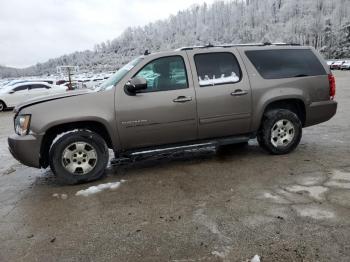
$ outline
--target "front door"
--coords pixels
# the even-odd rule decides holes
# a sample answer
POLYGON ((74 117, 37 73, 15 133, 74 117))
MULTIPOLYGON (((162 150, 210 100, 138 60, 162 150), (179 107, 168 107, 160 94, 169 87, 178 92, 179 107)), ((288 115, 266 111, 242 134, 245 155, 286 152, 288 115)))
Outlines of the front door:
POLYGON ((22 85, 12 89, 11 91, 7 96, 6 102, 8 107, 13 107, 27 100, 28 98, 28 85, 22 85))
POLYGON ((199 122, 198 130, 199 134, 199 138, 204 138, 223 137, 248 133, 250 131, 251 117, 251 92, 248 78, 242 62, 238 54, 235 49, 222 50, 222 48, 216 52, 205 50, 196 50, 188 51, 192 70, 194 77, 194 82, 197 98, 197 106, 199 122))
POLYGON ((190 68, 185 52, 179 55, 155 58, 151 60, 147 60, 143 62, 144 66, 132 77, 144 77, 147 81, 147 89, 140 92, 135 95, 127 94, 123 88, 118 88, 116 95, 116 115, 121 144, 123 149, 129 149, 182 142, 196 139, 197 133, 196 99, 189 68, 190 68))

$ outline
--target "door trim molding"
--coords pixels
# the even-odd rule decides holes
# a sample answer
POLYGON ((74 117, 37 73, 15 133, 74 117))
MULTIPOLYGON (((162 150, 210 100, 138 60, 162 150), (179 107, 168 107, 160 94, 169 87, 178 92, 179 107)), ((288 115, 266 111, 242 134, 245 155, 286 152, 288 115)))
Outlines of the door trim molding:
POLYGON ((237 114, 229 114, 216 116, 206 117, 201 117, 199 121, 200 124, 209 124, 217 122, 231 121, 234 120, 250 118, 252 114, 248 113, 239 113, 237 114))

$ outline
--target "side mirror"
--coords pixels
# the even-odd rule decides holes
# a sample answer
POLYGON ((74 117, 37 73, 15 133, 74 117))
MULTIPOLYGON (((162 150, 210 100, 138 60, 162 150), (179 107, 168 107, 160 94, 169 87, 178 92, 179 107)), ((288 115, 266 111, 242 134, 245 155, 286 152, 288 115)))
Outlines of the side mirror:
POLYGON ((145 78, 139 77, 134 77, 136 78, 133 78, 129 81, 128 81, 124 87, 125 92, 130 95, 134 95, 138 92, 142 90, 148 89, 147 88, 147 82, 145 78))
POLYGON ((16 92, 12 90, 7 93, 9 94, 14 94, 16 92))

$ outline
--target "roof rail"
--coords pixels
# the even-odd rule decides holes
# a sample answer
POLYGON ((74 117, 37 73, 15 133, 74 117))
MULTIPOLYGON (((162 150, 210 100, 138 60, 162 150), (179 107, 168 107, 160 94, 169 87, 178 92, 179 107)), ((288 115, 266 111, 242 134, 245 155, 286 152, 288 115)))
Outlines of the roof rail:
POLYGON ((282 42, 275 43, 266 42, 262 43, 255 43, 237 44, 232 44, 214 45, 210 44, 202 46, 194 46, 182 47, 174 51, 184 51, 188 50, 201 49, 217 47, 225 48, 238 47, 258 46, 272 46, 270 45, 279 46, 300 46, 300 44, 294 43, 280 43, 282 42))

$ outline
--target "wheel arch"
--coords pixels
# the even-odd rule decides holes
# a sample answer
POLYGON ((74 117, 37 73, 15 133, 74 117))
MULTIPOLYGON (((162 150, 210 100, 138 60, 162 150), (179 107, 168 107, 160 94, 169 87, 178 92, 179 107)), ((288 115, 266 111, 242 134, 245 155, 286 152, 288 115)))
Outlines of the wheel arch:
POLYGON ((306 116, 306 107, 304 101, 300 98, 281 98, 283 99, 278 99, 271 101, 267 102, 264 107, 259 118, 259 124, 258 128, 260 127, 263 121, 265 114, 269 111, 275 109, 286 109, 291 111, 296 114, 299 118, 301 122, 303 127, 305 126, 306 116))
POLYGON ((44 168, 49 167, 49 154, 50 148, 52 144, 56 137, 63 133, 75 130, 76 129, 89 130, 95 132, 101 136, 105 141, 108 147, 109 148, 113 148, 113 143, 109 132, 105 125, 97 121, 81 121, 77 122, 72 122, 56 125, 51 127, 46 131, 42 141, 40 152, 40 166, 44 168))
POLYGON ((7 105, 5 101, 1 99, 0 100, 0 104, 1 102, 4 106, 4 111, 7 107, 7 105))

